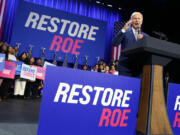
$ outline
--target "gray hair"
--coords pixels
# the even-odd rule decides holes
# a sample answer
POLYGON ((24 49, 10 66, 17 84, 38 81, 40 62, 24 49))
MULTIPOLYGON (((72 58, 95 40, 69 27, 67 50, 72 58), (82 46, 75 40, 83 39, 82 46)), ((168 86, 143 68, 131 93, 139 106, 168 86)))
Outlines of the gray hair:
POLYGON ((134 12, 131 14, 131 18, 130 18, 132 21, 132 17, 137 14, 140 14, 142 16, 142 20, 143 20, 143 16, 142 13, 138 12, 134 12))

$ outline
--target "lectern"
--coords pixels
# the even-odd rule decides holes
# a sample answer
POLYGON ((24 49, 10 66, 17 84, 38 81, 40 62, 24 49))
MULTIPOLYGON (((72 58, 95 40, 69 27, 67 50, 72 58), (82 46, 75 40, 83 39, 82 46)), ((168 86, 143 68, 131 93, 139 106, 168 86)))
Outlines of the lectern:
POLYGON ((166 65, 175 60, 176 60, 180 59, 180 45, 151 37, 144 37, 144 38, 138 41, 134 44, 127 48, 122 51, 122 55, 129 58, 124 61, 125 66, 131 70, 132 71, 142 71, 141 90, 139 105, 139 109, 137 117, 137 126, 136 130, 141 134, 148 135, 173 135, 173 132, 171 128, 165 104, 163 82, 163 70, 166 65), (143 70, 138 70, 141 69, 143 70))

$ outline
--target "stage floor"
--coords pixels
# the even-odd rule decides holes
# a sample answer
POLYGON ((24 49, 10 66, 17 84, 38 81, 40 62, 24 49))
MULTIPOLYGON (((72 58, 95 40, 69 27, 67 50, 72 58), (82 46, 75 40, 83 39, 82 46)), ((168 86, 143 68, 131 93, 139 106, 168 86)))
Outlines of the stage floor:
POLYGON ((36 135, 37 133, 38 122, 39 116, 41 99, 31 99, 27 100, 19 99, 7 99, 6 101, 0 102, 0 135, 36 135))

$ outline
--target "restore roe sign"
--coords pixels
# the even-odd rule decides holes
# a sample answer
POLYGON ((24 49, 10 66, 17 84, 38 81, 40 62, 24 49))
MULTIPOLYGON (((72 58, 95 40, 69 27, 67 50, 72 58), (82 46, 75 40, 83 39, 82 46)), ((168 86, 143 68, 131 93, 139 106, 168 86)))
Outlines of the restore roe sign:
MULTIPOLYGON (((96 57, 104 58, 105 46, 106 26, 106 22, 78 15, 73 14, 58 10, 38 5, 22 1, 20 1, 17 12, 13 29, 11 44, 14 45, 18 42, 22 43, 22 46, 20 46, 20 53, 29 50, 29 44, 33 45, 32 56, 36 57, 40 57, 42 53, 42 47, 46 48, 45 55, 46 59, 53 60, 53 54, 56 49, 57 53, 57 58, 62 57, 67 53, 68 55, 68 62, 73 63, 75 60, 75 54, 79 55, 80 59, 79 59, 78 63, 85 64, 85 56, 89 56, 88 63, 90 65, 94 65, 96 62, 96 57)), ((63 61, 63 59, 60 60, 63 61)))
POLYGON ((52 67, 48 66, 46 71, 45 86, 43 92, 43 97, 41 107, 38 135, 50 135, 54 134, 67 135, 117 135, 134 135, 136 127, 136 117, 138 109, 138 105, 140 84, 140 80, 138 79, 107 74, 103 74, 94 72, 84 71, 59 67, 52 67), (61 75, 57 75, 58 72, 61 75))

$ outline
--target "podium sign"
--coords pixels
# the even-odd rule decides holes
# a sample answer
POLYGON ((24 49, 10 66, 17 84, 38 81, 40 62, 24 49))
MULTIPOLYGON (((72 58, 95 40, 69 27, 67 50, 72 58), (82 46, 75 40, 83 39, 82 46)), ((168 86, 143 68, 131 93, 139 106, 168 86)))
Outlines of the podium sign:
POLYGON ((119 76, 115 76, 110 74, 103 74, 99 73, 59 67, 48 66, 47 68, 43 92, 43 96, 41 106, 40 117, 39 122, 38 135, 134 135, 136 126, 139 94, 140 84, 140 80, 133 78, 119 76))

